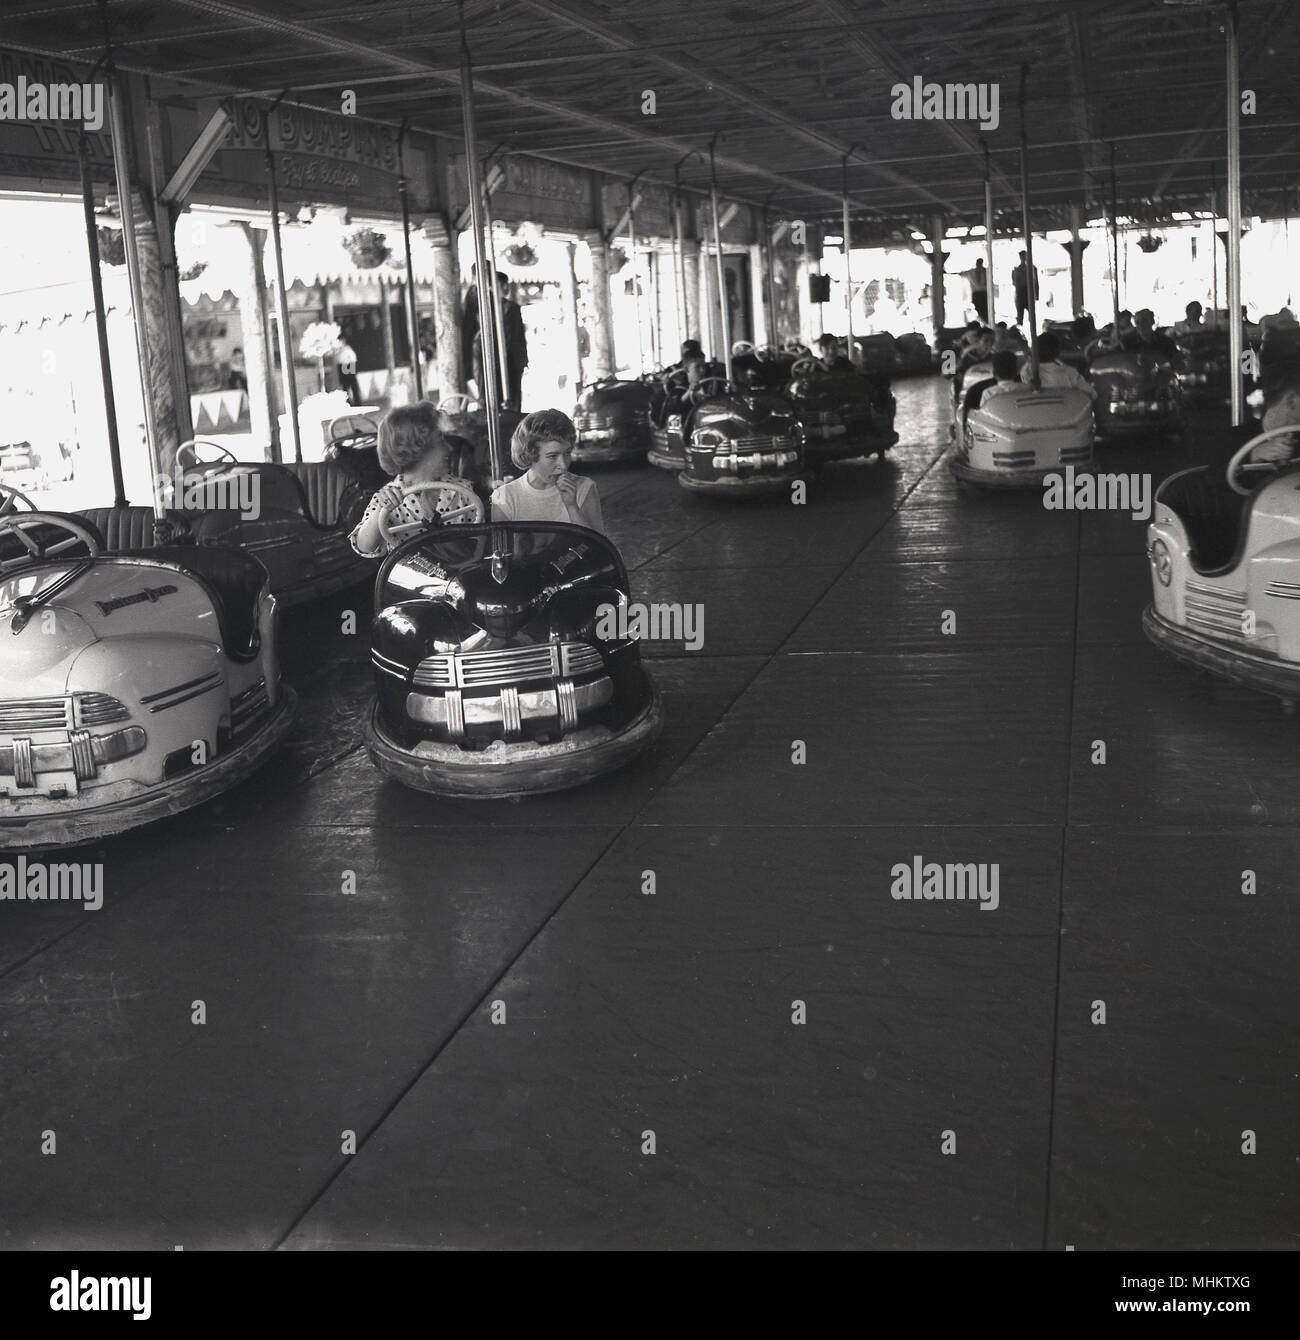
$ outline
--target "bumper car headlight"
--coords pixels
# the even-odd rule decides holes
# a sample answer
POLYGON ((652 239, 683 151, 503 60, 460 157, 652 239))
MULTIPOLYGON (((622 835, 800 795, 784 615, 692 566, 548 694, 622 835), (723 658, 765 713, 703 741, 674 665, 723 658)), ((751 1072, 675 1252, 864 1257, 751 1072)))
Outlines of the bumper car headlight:
POLYGON ((1160 539, 1155 539, 1148 548, 1148 556, 1156 576, 1161 585, 1167 587, 1171 585, 1172 577, 1172 557, 1168 548, 1164 541, 1160 539))
POLYGON ((692 435, 692 443, 696 446, 717 449, 729 447, 729 439, 717 429, 697 429, 692 435))

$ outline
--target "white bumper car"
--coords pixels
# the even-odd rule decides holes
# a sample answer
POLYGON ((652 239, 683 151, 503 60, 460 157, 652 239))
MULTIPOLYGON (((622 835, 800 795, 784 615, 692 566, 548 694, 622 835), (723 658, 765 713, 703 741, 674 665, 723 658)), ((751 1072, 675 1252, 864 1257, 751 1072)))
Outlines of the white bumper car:
POLYGON ((0 499, 0 849, 33 850, 91 842, 189 808, 241 781, 283 739, 291 721, 295 696, 280 684, 276 642, 277 609, 264 566, 241 552, 223 547, 158 547, 138 552, 106 553, 97 528, 79 517, 35 511, 23 496, 3 489, 0 499))
POLYGON ((1069 466, 1085 470, 1093 462, 1094 436, 1092 401, 1086 392, 1072 388, 1023 386, 1020 390, 1002 393, 979 405, 980 396, 993 384, 990 376, 979 377, 990 365, 979 363, 967 371, 956 409, 953 450, 948 464, 957 479, 988 487, 1019 488, 1039 486, 1047 476, 1069 466))
POLYGON ((1143 630, 1152 642, 1187 663, 1292 703, 1300 697, 1300 463, 1248 463, 1247 456, 1264 441, 1300 435, 1300 426, 1285 426, 1256 436, 1233 455, 1224 478, 1206 468, 1185 470, 1166 479, 1156 494, 1155 514, 1149 526, 1147 554, 1151 565, 1153 598, 1143 617, 1143 630), (1256 472, 1272 474, 1258 489, 1247 489, 1242 476, 1256 472))

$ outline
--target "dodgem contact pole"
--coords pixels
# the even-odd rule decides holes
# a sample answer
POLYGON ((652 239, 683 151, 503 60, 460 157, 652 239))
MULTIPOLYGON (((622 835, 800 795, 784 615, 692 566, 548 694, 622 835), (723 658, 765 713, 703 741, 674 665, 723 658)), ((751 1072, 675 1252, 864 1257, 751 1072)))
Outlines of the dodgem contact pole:
POLYGON ((498 381, 492 306, 485 285, 495 286, 495 273, 490 274, 483 230, 483 200, 474 115, 473 78, 465 25, 463 0, 458 0, 461 36, 460 74, 464 128, 466 173, 478 278, 477 297, 479 306, 485 404, 493 480, 504 479, 505 461, 500 438, 498 381))
POLYGON ((409 122, 403 120, 398 137, 398 160, 399 172, 398 185, 406 259, 409 337, 410 341, 410 353, 416 401, 423 399, 423 391, 417 298, 411 250, 411 237, 408 195, 408 184, 404 169, 404 141, 409 122))
POLYGON ((763 243, 762 257, 766 267, 766 296, 768 311, 768 343, 775 348, 780 348, 780 341, 777 318, 775 279, 774 273, 775 263, 775 248, 772 238, 772 228, 768 204, 774 192, 769 192, 762 209, 763 243))
POLYGON ((851 269, 851 226, 847 171, 847 162, 858 146, 855 142, 842 157, 842 241, 845 270, 846 344, 846 354, 850 361, 856 363, 853 326, 853 293, 851 269))
POLYGON ((114 507, 126 506, 116 408, 104 303, 93 186, 90 171, 87 137, 83 127, 78 135, 78 150, 84 214, 105 414, 108 447, 114 488, 114 507))
POLYGON ((503 403, 509 388, 509 361, 504 322, 504 299, 500 293, 497 278, 497 258, 494 233, 495 224, 491 204, 492 189, 489 184, 493 157, 502 146, 498 145, 484 162, 484 169, 482 193, 483 209, 483 226, 492 278, 489 294, 493 317, 492 328, 495 332, 497 365, 500 369, 499 398, 503 403))
POLYGON ((1225 28, 1227 89, 1227 203, 1228 225, 1227 258, 1227 299, 1229 314, 1231 395, 1232 422, 1234 427, 1241 425, 1244 419, 1244 391, 1242 362, 1244 347, 1242 312, 1241 251, 1240 98, 1238 44, 1238 12, 1235 0, 1230 0, 1225 28))
POLYGON ((1027 312, 1029 320, 1031 381, 1036 388, 1039 384, 1039 365, 1036 316, 1037 282, 1033 258, 1028 165, 1028 143, 1025 106, 1028 65, 1022 63, 1019 95, 1020 127, 1020 153, 1023 233, 1025 245, 1025 281, 1027 300, 1027 312))
POLYGON ((719 305, 726 378, 730 383, 733 375, 730 320, 725 281, 725 275, 716 179, 715 148, 719 133, 715 132, 709 148, 712 217, 713 221, 719 305))
POLYGON ((1109 200, 1113 317, 1113 338, 1117 345, 1120 337, 1120 292, 1117 203, 1117 189, 1115 159, 1115 147, 1112 143, 1110 147, 1110 195, 1109 200))
POLYGON ((993 204, 989 148, 984 145, 984 199, 986 242, 986 325, 992 329, 995 323, 994 306, 993 249, 993 204))
POLYGON ((636 263, 636 240, 634 214, 638 197, 634 194, 637 183, 644 172, 644 168, 635 175, 628 187, 628 231, 629 261, 631 265, 635 320, 638 338, 638 375, 643 375, 645 371, 645 360, 640 287, 636 263))
POLYGON ((294 462, 302 462, 301 434, 298 419, 297 391, 292 348, 292 333, 289 321, 286 283, 279 215, 279 204, 276 165, 270 142, 270 117, 284 95, 282 92, 265 112, 264 125, 264 148, 268 182, 268 195, 275 266, 279 336, 286 416, 289 420, 294 448, 294 462))

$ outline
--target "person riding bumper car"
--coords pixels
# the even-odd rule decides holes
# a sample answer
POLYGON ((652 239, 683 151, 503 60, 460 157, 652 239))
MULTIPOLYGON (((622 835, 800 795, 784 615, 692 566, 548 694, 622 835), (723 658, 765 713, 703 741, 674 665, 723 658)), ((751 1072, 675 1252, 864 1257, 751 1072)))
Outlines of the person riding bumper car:
POLYGON ((561 523, 499 522, 442 528, 414 536, 386 559, 377 577, 372 641, 377 697, 366 730, 368 752, 376 768, 414 789, 446 797, 489 798, 520 796, 577 786, 622 765, 649 746, 661 728, 661 707, 657 690, 641 663, 639 646, 628 619, 630 583, 617 550, 603 535, 584 527, 561 523))
POLYGON ((1134 328, 1122 335, 1117 348, 1113 336, 1089 345, 1089 376, 1096 390, 1096 425, 1098 438, 1111 439, 1138 434, 1161 437, 1182 435, 1183 427, 1177 367, 1179 353, 1172 338, 1156 330, 1150 308, 1134 313, 1134 328))
POLYGON ((805 458, 811 467, 835 460, 865 457, 875 454, 881 457, 899 440, 894 425, 896 402, 883 379, 860 372, 842 358, 835 362, 825 358, 800 358, 792 368, 788 394, 803 430, 805 458))
POLYGON ((0 707, 0 849, 64 847, 99 840, 193 807, 241 781, 283 740, 293 717, 295 694, 279 680, 276 603, 265 568, 254 558, 228 548, 183 546, 108 553, 96 528, 76 515, 40 512, 11 489, 0 492, 0 681, 7 685, 0 707))
POLYGON ((573 415, 578 436, 572 459, 577 463, 618 463, 643 460, 652 443, 650 410, 655 397, 654 390, 647 379, 623 380, 609 376, 583 389, 573 415))
POLYGON ((705 380, 725 378, 724 365, 706 361, 702 354, 693 354, 680 366, 665 370, 661 377, 662 394, 657 396, 651 410, 651 446, 646 455, 648 462, 656 467, 676 472, 684 469, 686 438, 695 403, 695 389, 705 380))
POLYGON ((793 403, 783 395, 739 389, 719 376, 701 380, 691 391, 691 405, 683 420, 684 466, 677 476, 678 483, 689 491, 724 496, 751 496, 784 490, 798 476, 804 464, 803 434, 793 403))
POLYGON ((1019 355, 1008 348, 995 353, 992 363, 993 378, 978 379, 979 366, 972 367, 964 384, 949 467, 953 476, 965 482, 995 488, 1037 487, 1049 475, 1072 465, 1076 469, 1089 466, 1093 458, 1093 421, 1091 396, 1085 391, 1068 386, 1038 386, 1020 380, 1019 355))
POLYGON ((1233 455, 1224 473, 1205 467, 1182 471, 1167 478, 1157 491, 1147 546, 1154 595, 1141 620, 1144 633, 1156 645, 1181 660, 1226 679, 1293 702, 1300 698, 1300 508, 1296 501, 1300 472, 1293 449, 1300 440, 1300 424, 1283 424, 1252 438, 1233 455), (1247 485, 1246 476, 1258 472, 1266 476, 1256 488, 1247 485))

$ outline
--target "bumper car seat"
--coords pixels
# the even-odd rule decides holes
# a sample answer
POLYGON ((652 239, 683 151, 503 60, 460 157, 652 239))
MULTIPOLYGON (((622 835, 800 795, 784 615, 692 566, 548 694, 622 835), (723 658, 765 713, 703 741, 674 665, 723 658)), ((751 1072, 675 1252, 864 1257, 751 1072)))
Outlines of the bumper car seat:
POLYGON ((343 469, 331 461, 298 462, 289 467, 301 486, 305 513, 319 528, 332 530, 338 526, 344 497, 353 481, 343 469))
POLYGON ((966 391, 963 399, 962 414, 963 420, 972 409, 978 409, 982 395, 998 382, 993 378, 976 380, 966 391))
POLYGON ((1234 493, 1227 485, 1220 470, 1193 469, 1172 476, 1160 489, 1156 497, 1178 515, 1187 531, 1193 567, 1204 576, 1228 569, 1234 563, 1242 528, 1243 515, 1251 500, 1234 493))
POLYGON ((105 552, 117 553, 129 550, 145 550, 154 548, 159 542, 155 533, 155 513, 152 508, 139 506, 84 509, 76 515, 93 526, 103 538, 105 552))

